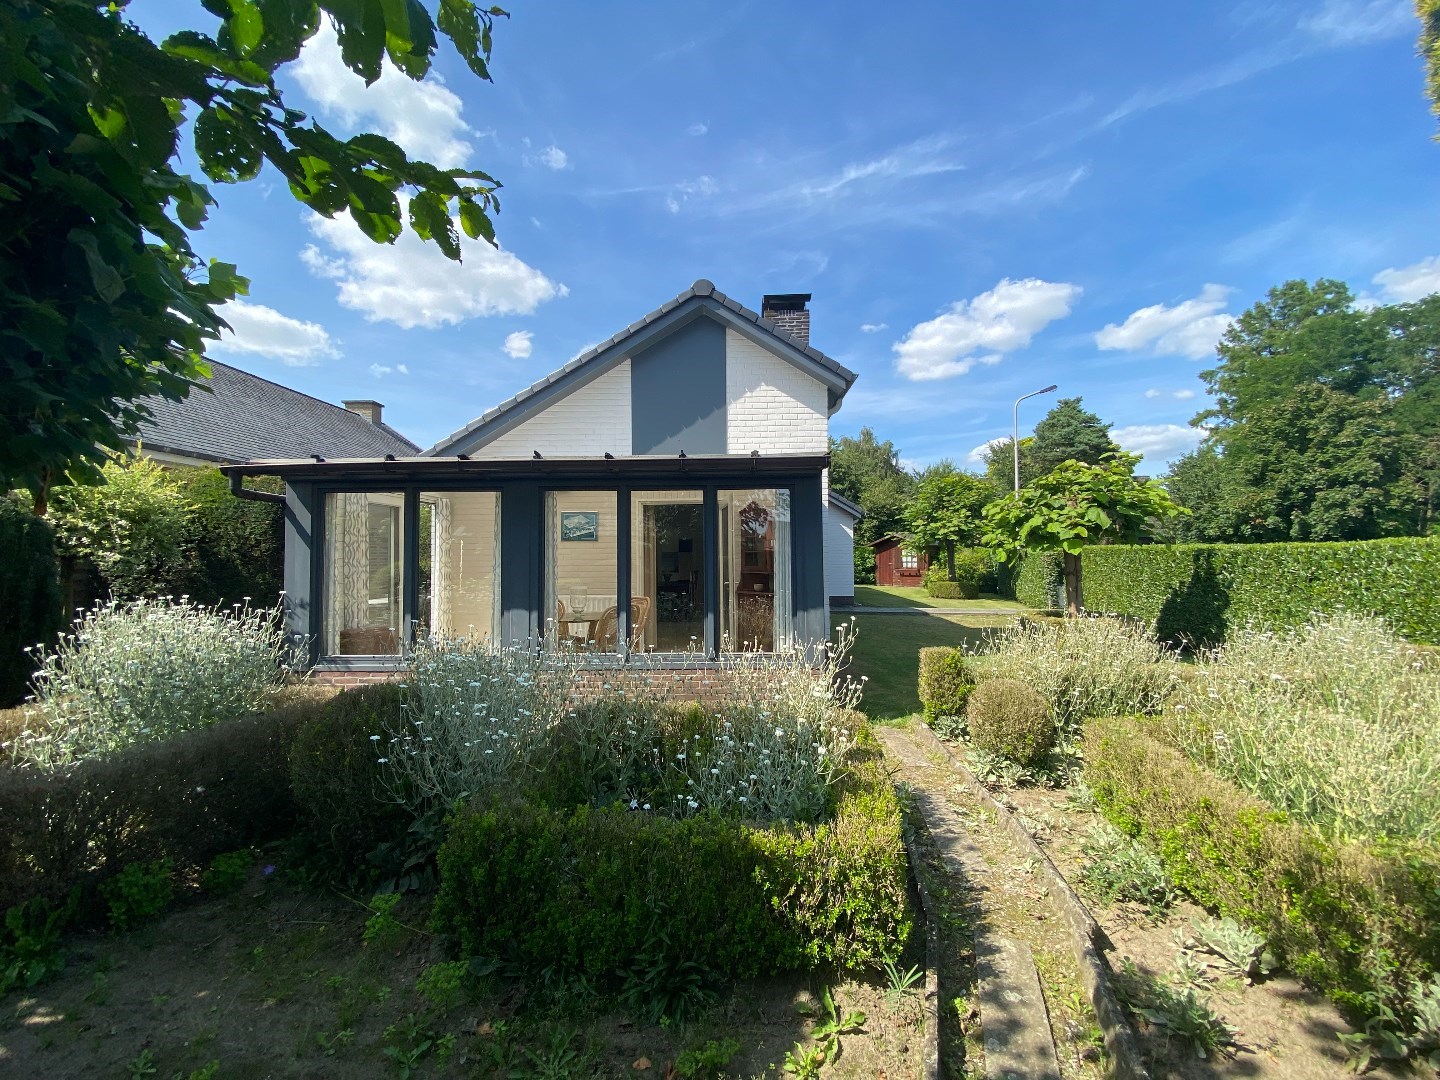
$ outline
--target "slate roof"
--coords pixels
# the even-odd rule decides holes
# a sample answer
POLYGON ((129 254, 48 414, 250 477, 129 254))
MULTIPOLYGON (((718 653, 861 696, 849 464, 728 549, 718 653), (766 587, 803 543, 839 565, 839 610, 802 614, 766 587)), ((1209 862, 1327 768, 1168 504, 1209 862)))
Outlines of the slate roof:
POLYGON ((829 502, 848 513, 858 521, 864 516, 863 509, 856 503, 831 490, 828 494, 829 502))
POLYGON ((719 291, 709 279, 699 279, 688 289, 602 342, 576 357, 561 368, 487 411, 470 423, 450 434, 424 453, 435 455, 500 420, 532 398, 572 375, 576 371, 606 358, 614 358, 619 348, 640 332, 682 306, 696 300, 711 300, 732 319, 742 319, 769 333, 782 345, 801 354, 808 360, 833 376, 843 387, 838 396, 843 396, 858 376, 822 352, 781 329, 774 320, 765 318, 719 291))
POLYGON ((353 412, 211 359, 212 375, 193 389, 185 400, 177 402, 161 398, 144 399, 153 416, 141 424, 137 441, 149 449, 228 463, 274 458, 304 458, 316 453, 326 457, 380 458, 387 454, 406 456, 417 454, 420 448, 386 424, 375 425, 353 412))

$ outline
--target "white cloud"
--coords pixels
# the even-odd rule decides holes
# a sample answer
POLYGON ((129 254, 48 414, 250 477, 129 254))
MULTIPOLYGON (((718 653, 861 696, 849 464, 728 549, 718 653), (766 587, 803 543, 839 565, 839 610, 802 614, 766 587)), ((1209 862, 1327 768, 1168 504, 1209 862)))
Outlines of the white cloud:
POLYGON ((966 456, 965 460, 966 464, 985 464, 988 452, 993 447, 1003 445, 1008 446, 1011 440, 1008 436, 989 440, 972 449, 966 456))
POLYGON ((376 363, 372 363, 369 367, 370 372, 378 379, 396 373, 403 375, 409 375, 408 367, 403 364, 399 364, 392 366, 376 363))
POLYGON ((1342 46, 1366 44, 1417 31, 1415 9, 1411 0, 1326 0, 1317 10, 1303 18, 1298 25, 1302 30, 1328 44, 1342 46))
POLYGON ((334 359, 341 355, 323 325, 289 317, 269 307, 234 299, 219 310, 232 329, 223 332, 219 340, 209 347, 212 352, 232 354, 254 354, 276 359, 289 366, 309 366, 317 364, 323 359, 334 359))
POLYGON ((860 330, 864 333, 870 334, 879 332, 888 328, 888 323, 865 323, 860 326, 860 330))
POLYGON ((1416 301, 1433 293, 1440 292, 1440 256, 1432 256, 1409 266, 1384 270, 1374 275, 1373 282, 1382 289, 1385 299, 1392 303, 1416 301))
POLYGON ((539 164, 557 171, 567 168, 569 164, 568 154, 556 145, 552 144, 534 155, 526 155, 525 160, 527 164, 539 164))
POLYGON ((1148 399, 1156 399, 1162 396, 1163 392, 1160 390, 1151 388, 1146 390, 1144 396, 1148 399))
POLYGON ((1123 450, 1142 454, 1148 464, 1155 465, 1172 459, 1195 448, 1206 435, 1205 430, 1178 424, 1169 423, 1165 424, 1143 424, 1114 428, 1110 433, 1112 438, 1123 450))
POLYGON ((531 356, 533 348, 532 343, 533 333, 529 331, 515 331, 505 337, 503 351, 509 356, 516 359, 524 359, 531 356))
POLYGON ((686 134, 692 137, 697 137, 705 135, 709 129, 709 125, 704 122, 696 122, 689 125, 686 130, 686 134))
POLYGON ((1034 335, 1054 321, 1068 315, 1081 290, 1079 285, 1049 282, 1032 278, 1017 281, 1005 278, 992 290, 952 304, 944 314, 913 327, 900 342, 893 344, 897 370, 911 380, 920 381, 948 378, 968 372, 976 364, 997 364, 1004 354, 1029 345, 1034 335))
POLYGON ((344 65, 335 31, 326 23, 307 43, 292 68, 305 94, 315 102, 323 116, 348 127, 374 129, 400 145, 408 154, 446 169, 464 166, 473 148, 463 137, 472 132, 462 118, 463 102, 433 73, 419 83, 394 68, 387 59, 380 78, 370 85, 344 65))
POLYGON ((306 246, 300 257, 315 275, 337 281, 339 303, 363 314, 368 321, 387 321, 406 329, 458 324, 474 317, 530 314, 544 302, 569 291, 507 251, 461 236, 462 264, 449 261, 435 245, 406 230, 391 246, 372 242, 345 216, 329 219, 311 214, 308 225, 320 244, 306 246))
MULTIPOLYGON (((1195 397, 1195 391, 1191 389, 1181 389, 1168 392, 1169 396, 1178 400, 1187 400, 1195 397)), ((1157 399, 1166 396, 1167 392, 1156 388, 1150 388, 1145 391, 1144 396, 1148 399, 1157 399)))
POLYGON ((1206 284, 1198 297, 1184 301, 1172 307, 1158 304, 1136 310, 1121 324, 1109 324, 1093 336, 1097 345, 1102 350, 1118 349, 1130 351, 1152 348, 1155 353, 1199 359, 1209 355, 1234 317, 1221 312, 1231 291, 1226 285, 1206 284))
POLYGON ((665 197, 665 205, 671 214, 678 213, 682 206, 693 199, 703 199, 711 197, 719 191, 719 186, 711 176, 703 175, 694 179, 681 181, 673 185, 671 192, 665 197))

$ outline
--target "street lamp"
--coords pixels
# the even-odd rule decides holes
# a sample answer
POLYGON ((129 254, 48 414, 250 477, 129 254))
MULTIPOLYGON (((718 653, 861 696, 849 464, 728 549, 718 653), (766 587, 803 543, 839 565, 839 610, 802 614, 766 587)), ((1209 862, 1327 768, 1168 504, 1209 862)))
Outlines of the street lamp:
POLYGON ((1012 430, 1012 446, 1014 462, 1014 488, 1017 494, 1020 486, 1020 473, 1018 443, 1018 407, 1021 402, 1029 398, 1053 392, 1057 389, 1057 385, 1052 384, 1044 388, 1016 399, 1014 407, 1012 430))

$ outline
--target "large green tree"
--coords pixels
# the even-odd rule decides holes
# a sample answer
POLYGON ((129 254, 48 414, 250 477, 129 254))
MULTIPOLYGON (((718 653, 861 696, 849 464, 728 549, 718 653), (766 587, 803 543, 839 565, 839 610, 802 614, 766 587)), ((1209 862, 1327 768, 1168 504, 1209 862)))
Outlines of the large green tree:
MULTIPOLYGON (((1107 455, 1120 451, 1109 435, 1111 425, 1105 422, 1096 414, 1084 408, 1081 397, 1061 398, 1035 427, 1033 441, 1029 448, 1028 464, 1035 477, 1046 474, 1064 461, 1074 460, 1094 465, 1100 463, 1107 455)), ((1030 481, 1022 474, 1022 484, 1030 481)))
POLYGON ((1101 543, 1134 543, 1157 532, 1163 520, 1185 513, 1155 480, 1140 481, 1133 472, 1141 456, 1117 451, 1097 466, 1069 459, 1043 476, 985 507, 983 543, 994 550, 1003 562, 1025 551, 1059 551, 1063 557, 1067 613, 1077 617, 1083 610, 1082 554, 1084 547, 1101 543))
POLYGON ((340 139, 285 103, 274 76, 328 20, 337 30, 344 64, 373 83, 386 59, 414 80, 428 75, 441 34, 451 41, 475 75, 487 79, 493 19, 504 12, 465 0, 441 0, 435 17, 417 0, 203 0, 212 28, 176 33, 158 45, 126 18, 126 0, 8 0, 0 6, 0 385, 0 488, 28 487, 42 513, 51 487, 68 479, 96 480, 107 449, 117 449, 146 413, 138 400, 151 394, 180 399, 205 370, 202 350, 225 327, 219 307, 246 287, 230 263, 204 263, 190 243, 215 201, 205 183, 177 169, 183 126, 190 123, 196 162, 208 181, 230 184, 255 178, 268 163, 303 204, 328 217, 346 212, 373 241, 393 242, 408 226, 452 258, 460 258, 458 230, 493 241, 496 181, 482 172, 437 169, 376 134, 340 139))
POLYGON ((1422 25, 1417 47, 1425 63, 1427 92, 1432 104, 1432 111, 1440 116, 1440 0, 1415 0, 1416 11, 1422 25))
POLYGON ((874 582, 874 551, 870 544, 882 537, 904 530, 906 507, 915 483, 914 478, 900 465, 898 452, 890 440, 877 440, 872 429, 864 426, 856 436, 844 436, 830 441, 830 469, 829 482, 832 490, 858 504, 865 513, 856 528, 854 550, 856 581, 874 582))
POLYGON ((921 549, 942 548, 946 551, 948 579, 955 580, 954 552, 957 546, 974 546, 979 543, 983 530, 983 509, 996 496, 995 490, 986 480, 957 470, 934 470, 919 482, 906 511, 906 521, 912 543, 921 549))

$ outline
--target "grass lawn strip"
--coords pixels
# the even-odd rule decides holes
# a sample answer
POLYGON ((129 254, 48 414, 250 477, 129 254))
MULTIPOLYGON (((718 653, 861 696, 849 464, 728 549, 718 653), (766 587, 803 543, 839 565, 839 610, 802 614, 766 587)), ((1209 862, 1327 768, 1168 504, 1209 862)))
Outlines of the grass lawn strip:
MULTIPOLYGON (((1101 1077, 1102 1071, 1100 1030, 1082 989, 1066 925, 1054 910, 1034 867, 970 791, 956 782, 944 762, 929 760, 903 730, 887 729, 879 734, 897 768, 897 779, 940 798, 958 819, 979 861, 962 876, 946 874, 948 894, 962 898, 971 925, 1025 944, 1031 949, 1041 986, 1061 1076, 1068 1080, 1101 1077)), ((942 1054, 955 1051, 955 1039, 945 1039, 945 1012, 969 1014, 974 1004, 973 989, 957 1007, 955 983, 946 981, 947 965, 941 962, 942 1054)), ((981 1076, 974 1040, 970 1041, 962 1072, 945 1060, 946 1075, 981 1076)), ((978 1026, 985 1027, 983 1011, 978 1026)))
POLYGON ((894 615, 834 615, 835 626, 854 621, 858 636, 849 671, 854 677, 867 679, 860 708, 873 722, 896 720, 918 712, 920 708, 916 682, 918 649, 925 646, 976 647, 992 632, 1014 620, 1008 615, 984 616, 947 616, 918 613, 894 615))
POLYGON ((984 596, 971 599, 946 599, 931 597, 924 587, 857 585, 855 589, 855 604, 857 608, 944 608, 1003 613, 1029 611, 1025 604, 992 596, 984 596))

